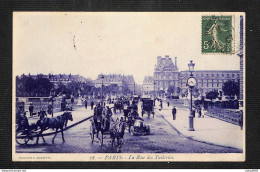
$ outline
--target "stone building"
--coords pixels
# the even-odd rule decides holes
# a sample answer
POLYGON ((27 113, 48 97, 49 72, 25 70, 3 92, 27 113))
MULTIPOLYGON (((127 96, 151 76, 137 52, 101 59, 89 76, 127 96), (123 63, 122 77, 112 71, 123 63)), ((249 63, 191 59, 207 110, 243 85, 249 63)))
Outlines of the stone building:
MULTIPOLYGON (((177 57, 175 57, 175 64, 172 60, 167 54, 164 59, 160 56, 157 57, 157 63, 154 70, 154 79, 152 82, 152 78, 145 79, 143 85, 144 91, 148 86, 148 90, 151 91, 153 90, 153 82, 155 82, 155 91, 158 96, 158 92, 163 92, 167 93, 168 86, 174 86, 175 92, 180 89, 180 93, 186 93, 188 88, 187 85, 187 80, 190 75, 189 71, 179 71, 177 64, 177 57)), ((207 92, 214 90, 219 90, 217 91, 222 92, 223 83, 229 80, 233 80, 241 84, 242 73, 240 68, 240 72, 239 70, 194 70, 193 75, 197 81, 196 87, 200 90, 201 95, 205 96, 207 92)), ((241 64, 244 62, 240 59, 241 64)))
POLYGON ((153 95, 154 87, 154 80, 153 76, 145 76, 143 81, 142 88, 142 94, 147 95, 153 95))
MULTIPOLYGON (((92 80, 88 78, 86 78, 80 75, 64 74, 50 74, 50 73, 47 75, 42 74, 32 75, 30 73, 26 76, 33 78, 34 79, 42 78, 46 78, 50 80, 49 81, 55 84, 59 82, 64 83, 62 84, 66 85, 71 82, 73 81, 78 82, 84 83, 88 82, 92 82, 92 80)), ((23 75, 20 77, 24 76, 26 75, 23 75)))
MULTIPOLYGON (((119 86, 120 87, 124 85, 122 84, 126 84, 130 90, 134 93, 136 89, 136 84, 132 75, 127 75, 113 74, 109 74, 107 75, 103 75, 104 77, 103 81, 103 85, 107 86, 113 84, 115 84, 119 86)), ((94 82, 95 87, 101 87, 102 83, 101 74, 99 74, 97 79, 94 82)))
POLYGON ((178 80, 179 70, 177 66, 177 57, 175 57, 175 63, 173 63, 172 59, 167 55, 166 54, 164 59, 160 56, 157 57, 157 64, 155 65, 154 74, 154 80, 156 84, 155 85, 155 89, 157 92, 161 90, 162 90, 165 92, 167 92, 168 87, 171 85, 177 87, 178 87, 178 80))
MULTIPOLYGON (((193 73, 193 75, 196 79, 197 83, 196 86, 199 90, 201 95, 205 96, 207 92, 214 90, 216 90, 220 92, 222 92, 222 89, 223 83, 229 80, 233 80, 239 83, 240 81, 240 74, 239 70, 195 70, 193 73)), ((179 75, 179 88, 181 89, 181 93, 183 93, 187 91, 188 90, 187 81, 188 77, 190 76, 190 72, 188 71, 181 71, 179 75)))

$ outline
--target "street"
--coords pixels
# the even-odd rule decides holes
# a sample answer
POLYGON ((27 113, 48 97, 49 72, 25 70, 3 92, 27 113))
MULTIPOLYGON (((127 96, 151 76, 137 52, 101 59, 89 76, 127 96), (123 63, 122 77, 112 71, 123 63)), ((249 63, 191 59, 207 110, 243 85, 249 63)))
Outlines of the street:
MULTIPOLYGON (((196 141, 180 135, 176 131, 158 112, 155 108, 155 117, 149 116, 145 113, 143 118, 146 125, 150 125, 151 129, 151 135, 136 136, 132 136, 127 130, 125 131, 123 148, 122 146, 121 151, 123 153, 236 153, 243 152, 239 149, 231 148, 219 146, 214 145, 196 141)), ((45 136, 46 143, 44 143, 40 137, 39 141, 39 145, 35 145, 36 138, 33 140, 28 142, 28 145, 23 145, 23 146, 16 144, 16 152, 19 153, 114 153, 118 151, 111 146, 111 140, 107 134, 104 140, 104 145, 100 146, 97 138, 96 137, 94 143, 91 143, 90 134, 89 135, 90 121, 88 120, 65 131, 64 132, 66 142, 62 143, 61 135, 62 134, 58 133, 54 144, 50 143, 53 135, 45 136)), ((93 111, 88 106, 88 109, 80 108, 73 111, 73 119, 83 115, 87 117, 93 114, 93 111)), ((112 114, 114 118, 120 118, 123 114, 118 111, 116 114, 112 114)), ((139 114, 141 114, 140 110, 141 107, 139 102, 139 114)))

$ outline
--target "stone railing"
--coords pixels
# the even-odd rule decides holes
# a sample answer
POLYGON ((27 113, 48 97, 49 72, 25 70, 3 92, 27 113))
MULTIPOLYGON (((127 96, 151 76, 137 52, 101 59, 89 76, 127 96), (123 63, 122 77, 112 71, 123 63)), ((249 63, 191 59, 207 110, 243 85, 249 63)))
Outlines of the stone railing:
POLYGON ((213 107, 212 108, 208 108, 208 110, 206 114, 207 115, 211 117, 213 117, 233 124, 238 125, 242 127, 243 125, 243 112, 238 110, 228 109, 226 109, 213 107))

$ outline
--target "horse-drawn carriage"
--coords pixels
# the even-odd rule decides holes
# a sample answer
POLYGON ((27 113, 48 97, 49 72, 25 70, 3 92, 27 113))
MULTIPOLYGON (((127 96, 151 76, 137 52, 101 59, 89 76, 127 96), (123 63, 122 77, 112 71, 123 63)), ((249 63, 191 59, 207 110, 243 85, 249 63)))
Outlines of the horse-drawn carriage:
POLYGON ((120 151, 120 147, 121 148, 123 143, 123 139, 125 128, 125 124, 123 120, 115 120, 110 116, 106 116, 102 115, 102 111, 97 111, 97 113, 94 113, 93 119, 91 121, 90 130, 90 134, 92 143, 94 142, 95 134, 98 139, 101 147, 104 143, 104 139, 111 139, 112 146, 113 148, 117 148, 117 151, 120 151))
POLYGON ((116 101, 114 104, 114 113, 116 113, 118 109, 120 112, 121 114, 122 109, 123 111, 124 106, 122 102, 123 101, 116 101))
POLYGON ((152 115, 153 113, 153 118, 155 113, 154 110, 154 100, 152 100, 149 98, 143 98, 142 101, 142 116, 146 113, 147 113, 149 117, 151 113, 152 115))
MULTIPOLYGON (((73 121, 72 114, 71 112, 65 112, 61 115, 51 118, 43 118, 37 121, 36 124, 29 124, 28 120, 25 114, 18 119, 17 117, 20 115, 18 111, 18 113, 16 116, 17 121, 16 128, 16 142, 21 145, 25 145, 30 141, 28 140, 33 140, 34 137, 37 137, 36 144, 38 144, 39 138, 39 137, 43 137, 42 138, 45 143, 45 140, 43 136, 43 132, 49 128, 56 129, 56 131, 52 133, 54 136, 52 140, 52 143, 54 143, 54 140, 58 132, 62 132, 62 140, 65 141, 63 131, 64 127, 67 127, 67 124, 68 120, 73 121)), ((49 132, 48 135, 50 134, 49 132)))

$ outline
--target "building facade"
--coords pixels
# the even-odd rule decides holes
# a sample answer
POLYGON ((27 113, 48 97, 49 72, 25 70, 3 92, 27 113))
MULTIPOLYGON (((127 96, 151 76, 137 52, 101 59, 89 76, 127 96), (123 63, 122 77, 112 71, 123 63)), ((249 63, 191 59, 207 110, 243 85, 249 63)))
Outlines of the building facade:
MULTIPOLYGON (((113 84, 115 84, 122 88, 123 84, 126 84, 130 90, 134 93, 135 92, 137 88, 136 89, 137 84, 135 83, 134 78, 132 75, 126 75, 114 74, 111 74, 107 75, 102 75, 104 76, 103 81, 103 85, 107 86, 113 84)), ((97 87, 101 87, 102 83, 102 81, 101 74, 99 74, 97 79, 94 82, 94 86, 97 87)))
MULTIPOLYGON (((155 91, 158 96, 158 92, 163 92, 167 93, 168 86, 172 86, 175 88, 174 91, 181 94, 188 92, 187 80, 190 75, 189 71, 179 71, 177 64, 177 57, 175 57, 175 64, 172 60, 167 54, 164 59, 160 56, 157 57, 157 64, 155 65, 153 81, 151 77, 148 79, 145 78, 143 85, 143 90, 148 87, 150 92, 154 89, 153 84, 155 81, 155 91)), ((242 70, 194 70, 193 75, 197 81, 196 87, 201 95, 205 96, 208 91, 217 90, 218 92, 222 92, 223 83, 229 80, 233 80, 241 84, 242 70)))
MULTIPOLYGON (((239 70, 198 70, 193 72, 193 75, 197 82, 195 87, 199 89, 199 93, 203 96, 205 96, 207 92, 209 92, 213 90, 217 90, 218 92, 222 92, 222 89, 223 83, 229 80, 233 80, 239 83, 240 81, 240 74, 239 70)), ((181 71, 179 75, 179 87, 181 91, 181 93, 183 93, 187 92, 188 88, 187 84, 187 80, 190 76, 190 72, 188 71, 181 71)))
POLYGON ((145 95, 152 95, 154 91, 154 77, 152 76, 145 76, 143 81, 142 88, 142 94, 145 95))
POLYGON ((158 91, 162 91, 167 92, 168 87, 171 85, 177 87, 178 87, 178 82, 179 70, 177 66, 177 57, 175 57, 175 63, 173 63, 172 59, 168 56, 170 55, 166 55, 164 59, 160 56, 157 57, 157 63, 155 66, 154 73, 155 89, 158 93, 158 91))
MULTIPOLYGON (((32 75, 30 73, 26 76, 33 78, 33 79, 44 78, 49 79, 49 81, 55 84, 60 82, 64 84, 65 85, 74 81, 74 82, 78 82, 85 83, 90 82, 91 84, 92 80, 88 78, 86 78, 80 75, 64 74, 54 74, 56 75, 50 74, 46 75, 42 74, 32 75)), ((21 77, 25 76, 24 73, 21 77)))

